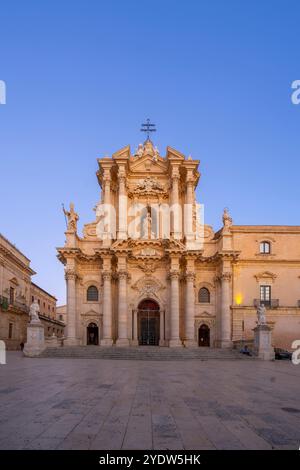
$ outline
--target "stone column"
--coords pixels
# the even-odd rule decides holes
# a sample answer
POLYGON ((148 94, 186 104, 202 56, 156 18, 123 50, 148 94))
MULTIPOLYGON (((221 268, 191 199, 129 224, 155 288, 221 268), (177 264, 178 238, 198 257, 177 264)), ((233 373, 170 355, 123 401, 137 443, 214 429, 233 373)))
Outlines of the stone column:
POLYGON ((181 347, 182 343, 179 336, 179 312, 180 314, 179 303, 180 299, 179 292, 179 271, 175 270, 170 270, 171 288, 170 311, 170 334, 169 347, 181 347))
POLYGON ((103 242, 104 246, 110 246, 112 237, 112 225, 113 221, 112 221, 111 198, 111 181, 110 170, 106 168, 104 172, 103 182, 104 186, 103 190, 104 194, 103 200, 105 208, 105 212, 107 212, 107 219, 108 231, 104 233, 103 234, 103 242))
POLYGON ((175 239, 182 239, 182 227, 181 229, 182 220, 181 207, 179 203, 179 174, 173 170, 172 179, 171 199, 172 203, 171 233, 175 239))
POLYGON ((118 346, 128 346, 129 344, 128 336, 127 319, 128 314, 127 299, 127 271, 118 271, 119 284, 118 301, 118 338, 116 344, 118 346))
POLYGON ((185 347, 197 347, 197 343, 195 340, 195 297, 194 286, 195 276, 194 272, 186 272, 186 282, 185 305, 185 347))
POLYGON ((63 344, 70 346, 71 345, 77 345, 79 342, 76 335, 76 278, 76 274, 75 270, 66 269, 65 275, 67 291, 67 337, 63 344))
POLYGON ((184 213, 184 228, 185 232, 184 234, 186 238, 187 243, 191 242, 194 238, 193 231, 193 214, 194 192, 194 186, 193 181, 191 177, 187 177, 186 186, 185 210, 184 213))
POLYGON ((232 329, 231 324, 231 311, 230 307, 231 303, 231 277, 232 279, 231 273, 226 272, 221 275, 220 281, 221 279, 221 348, 228 348, 232 347, 231 332, 232 329))
POLYGON ((133 337, 131 343, 132 345, 137 346, 138 344, 138 329, 137 314, 137 310, 134 310, 133 315, 133 337))
POLYGON ((113 341, 112 338, 112 305, 111 282, 111 271, 105 271, 102 273, 103 283, 103 337, 101 340, 101 346, 112 346, 113 341))
POLYGON ((165 346, 165 310, 160 310, 160 336, 159 345, 161 346, 165 346))
POLYGON ((119 220, 118 235, 118 239, 127 239, 127 201, 126 184, 126 180, 125 176, 119 169, 119 220))

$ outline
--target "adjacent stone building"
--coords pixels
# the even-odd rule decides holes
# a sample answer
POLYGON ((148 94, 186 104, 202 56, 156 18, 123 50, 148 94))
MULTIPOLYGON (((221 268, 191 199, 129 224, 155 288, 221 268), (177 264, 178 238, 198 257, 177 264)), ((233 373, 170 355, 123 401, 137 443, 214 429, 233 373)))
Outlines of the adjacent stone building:
POLYGON ((35 299, 38 302, 40 310, 39 316, 42 323, 44 325, 45 335, 46 338, 54 335, 60 338, 64 335, 64 331, 65 323, 58 317, 56 304, 57 300, 55 297, 34 283, 32 281, 30 288, 31 304, 35 299))
POLYGON ((98 181, 101 188, 101 199, 96 208, 96 220, 84 226, 82 238, 77 233, 78 216, 72 204, 66 214, 68 221, 65 246, 58 248, 58 258, 64 264, 67 289, 67 307, 68 329, 66 344, 94 344, 123 346, 134 345, 155 345, 175 347, 193 347, 204 346, 229 348, 241 340, 251 340, 256 322, 256 307, 261 302, 267 306, 267 321, 273 328, 274 345, 290 349, 292 340, 300 338, 300 226, 234 226, 228 211, 224 210, 222 228, 217 232, 203 223, 201 207, 196 203, 195 192, 200 176, 198 169, 199 163, 168 146, 165 157, 161 156, 148 138, 132 155, 129 145, 109 157, 99 159, 98 181))
POLYGON ((29 319, 29 308, 34 296, 40 300, 40 306, 41 312, 40 316, 45 328, 45 336, 51 336, 54 334, 59 336, 63 335, 64 323, 56 320, 56 299, 35 284, 31 282, 31 276, 36 273, 30 266, 30 260, 8 240, 0 234, 0 339, 5 341, 6 349, 19 349, 21 343, 26 343, 27 327, 29 319))

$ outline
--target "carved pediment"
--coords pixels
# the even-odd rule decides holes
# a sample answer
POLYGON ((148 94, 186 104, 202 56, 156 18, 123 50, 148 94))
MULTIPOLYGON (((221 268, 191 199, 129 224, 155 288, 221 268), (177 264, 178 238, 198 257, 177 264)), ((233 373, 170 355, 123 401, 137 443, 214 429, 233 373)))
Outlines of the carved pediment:
POLYGON ((145 178, 140 180, 132 189, 128 194, 129 197, 138 196, 157 196, 168 197, 167 188, 156 178, 149 175, 145 178))
POLYGON ((257 282, 261 281, 259 280, 264 280, 268 279, 274 281, 276 279, 277 275, 271 272, 267 271, 263 272, 261 272, 253 276, 256 278, 257 282))
POLYGON ((215 314, 205 311, 204 311, 200 313, 195 315, 195 317, 200 319, 201 318, 215 318, 215 314))
POLYGON ((91 309, 87 312, 81 313, 81 316, 86 317, 93 316, 93 317, 97 316, 95 317, 100 317, 101 315, 93 309, 91 309))

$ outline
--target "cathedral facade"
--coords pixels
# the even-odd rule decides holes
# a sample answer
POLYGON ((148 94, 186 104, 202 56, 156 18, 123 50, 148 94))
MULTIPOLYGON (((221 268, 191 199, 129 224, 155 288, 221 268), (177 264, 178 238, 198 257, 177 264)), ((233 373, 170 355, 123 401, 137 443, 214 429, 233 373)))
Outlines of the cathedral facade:
POLYGON ((200 177, 199 162, 169 147, 163 158, 149 138, 132 155, 129 145, 109 157, 99 159, 97 176, 101 190, 101 199, 95 208, 96 216, 95 221, 84 225, 82 238, 77 233, 78 216, 72 203, 69 211, 65 211, 68 221, 65 245, 57 249, 59 260, 64 264, 67 293, 66 313, 68 321, 65 345, 85 345, 89 344, 109 346, 153 345, 175 347, 215 347, 230 348, 236 343, 253 340, 253 329, 256 325, 256 308, 263 303, 267 309, 267 322, 272 327, 274 346, 290 348, 292 341, 300 338, 300 227, 276 226, 234 226, 228 211, 224 210, 222 228, 216 232, 203 222, 203 209, 196 201, 195 192, 200 177))

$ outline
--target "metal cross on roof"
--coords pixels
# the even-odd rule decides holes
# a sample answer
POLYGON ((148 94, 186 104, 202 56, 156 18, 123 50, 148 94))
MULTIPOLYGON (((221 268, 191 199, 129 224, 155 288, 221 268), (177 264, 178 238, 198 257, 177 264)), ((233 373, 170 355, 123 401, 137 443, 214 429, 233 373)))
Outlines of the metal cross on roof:
POLYGON ((155 124, 150 123, 150 119, 148 118, 146 122, 147 123, 142 123, 142 128, 140 130, 147 133, 147 140, 151 140, 150 139, 149 137, 151 132, 156 132, 155 125, 155 124))

